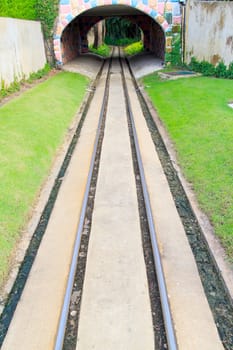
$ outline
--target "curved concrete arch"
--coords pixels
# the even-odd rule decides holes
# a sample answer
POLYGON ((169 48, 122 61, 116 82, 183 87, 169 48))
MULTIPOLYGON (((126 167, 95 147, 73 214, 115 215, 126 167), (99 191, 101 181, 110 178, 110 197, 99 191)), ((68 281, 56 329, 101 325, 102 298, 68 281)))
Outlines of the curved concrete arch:
MULTIPOLYGON (((173 25, 180 25, 181 21, 181 17, 180 6, 178 0, 173 0, 169 1, 165 0, 115 0, 60 0, 59 7, 59 13, 54 38, 54 51, 56 60, 58 64, 63 64, 61 41, 63 31, 78 17, 84 14, 87 10, 109 7, 115 8, 120 6, 124 6, 142 13, 152 18, 162 29, 167 37, 168 37, 167 33, 171 33, 173 25)), ((169 46, 171 46, 171 40, 166 40, 166 51, 169 51, 169 46)))

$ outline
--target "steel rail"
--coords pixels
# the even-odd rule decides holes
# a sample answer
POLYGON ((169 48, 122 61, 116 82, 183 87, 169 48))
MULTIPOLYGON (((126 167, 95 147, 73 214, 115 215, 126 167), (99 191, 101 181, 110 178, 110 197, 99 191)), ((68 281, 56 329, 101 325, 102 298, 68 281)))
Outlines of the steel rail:
POLYGON ((104 118, 106 104, 108 99, 108 85, 109 81, 112 58, 111 58, 108 69, 103 100, 99 120, 95 140, 94 147, 91 160, 90 165, 87 181, 82 206, 79 222, 77 230, 70 270, 68 278, 67 285, 60 317, 54 350, 62 350, 64 342, 64 338, 65 334, 70 302, 74 281, 75 276, 80 245, 82 234, 85 217, 92 176, 94 168, 97 149, 99 139, 101 130, 101 126, 104 118))
POLYGON ((123 65, 120 57, 120 62, 122 69, 122 76, 126 99, 126 104, 130 121, 131 122, 134 141, 137 159, 141 180, 142 187, 148 222, 151 240, 152 247, 155 266, 156 272, 159 288, 163 315, 168 345, 169 350, 176 350, 178 349, 174 330, 171 312, 170 309, 165 280, 161 260, 157 239, 150 201, 149 195, 147 187, 144 169, 140 150, 132 109, 128 92, 127 85, 123 65))

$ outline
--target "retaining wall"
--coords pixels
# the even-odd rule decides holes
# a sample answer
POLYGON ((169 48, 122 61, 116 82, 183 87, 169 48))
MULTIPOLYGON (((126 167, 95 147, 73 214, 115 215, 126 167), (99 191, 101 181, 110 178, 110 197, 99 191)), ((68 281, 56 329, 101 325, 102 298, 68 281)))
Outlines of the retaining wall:
POLYGON ((40 22, 7 18, 0 18, 0 85, 2 81, 7 86, 16 79, 21 80, 25 75, 26 79, 31 73, 43 68, 46 62, 46 58, 45 53, 43 37, 40 22))
POLYGON ((186 61, 189 62, 192 56, 196 57, 198 61, 205 60, 215 65, 222 60, 227 65, 233 61, 233 2, 221 1, 223 2, 215 1, 196 1, 190 0, 186 6, 186 34, 185 38, 186 46, 186 61))

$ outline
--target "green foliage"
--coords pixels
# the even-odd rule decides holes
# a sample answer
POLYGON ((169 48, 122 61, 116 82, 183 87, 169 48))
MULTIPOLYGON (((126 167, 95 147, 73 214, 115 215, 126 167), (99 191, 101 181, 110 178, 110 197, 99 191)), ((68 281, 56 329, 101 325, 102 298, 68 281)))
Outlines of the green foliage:
POLYGON ((12 93, 16 92, 20 90, 20 81, 19 83, 18 79, 15 79, 10 85, 7 90, 8 90, 8 93, 12 93))
POLYGON ((53 31, 54 22, 56 18, 58 11, 58 0, 36 0, 35 8, 36 12, 37 19, 41 21, 45 37, 45 38, 49 38, 52 37, 53 31))
POLYGON ((180 66, 182 65, 181 52, 181 39, 179 31, 174 33, 171 33, 172 39, 172 49, 170 53, 166 53, 165 56, 165 61, 171 65, 174 66, 180 66))
POLYGON ((108 57, 110 53, 110 47, 108 45, 104 44, 100 45, 96 50, 91 44, 89 47, 89 51, 93 52, 94 53, 104 57, 108 57))
POLYGON ((206 61, 202 61, 201 63, 200 61, 200 69, 201 73, 205 76, 213 76, 215 73, 215 67, 210 63, 206 61))
POLYGON ((50 65, 47 63, 46 63, 43 69, 39 70, 36 72, 31 73, 28 79, 28 82, 33 82, 35 80, 40 79, 46 75, 48 74, 51 69, 50 65))
POLYGON ((228 77, 227 68, 225 64, 221 61, 222 62, 219 62, 215 69, 215 76, 219 78, 226 78, 228 77))
POLYGON ((204 60, 200 62, 194 57, 192 57, 190 62, 188 66, 192 71, 198 72, 206 76, 213 76, 219 78, 224 78, 233 79, 233 63, 232 61, 229 65, 227 69, 227 67, 222 61, 218 63, 216 67, 210 63, 204 60))
POLYGON ((9 86, 6 85, 4 80, 1 81, 0 96, 0 100, 5 97, 20 90, 21 85, 24 83, 31 83, 36 80, 39 79, 48 74, 51 68, 49 64, 45 64, 45 67, 42 69, 30 74, 29 78, 27 79, 23 78, 20 82, 16 77, 14 80, 9 86))
POLYGON ((144 47, 143 48, 143 43, 140 41, 127 46, 124 49, 124 53, 125 51, 126 55, 130 55, 129 56, 137 54, 143 51, 144 47))
POLYGON ((132 44, 136 42, 138 42, 138 38, 122 38, 116 39, 110 38, 106 36, 105 35, 105 39, 104 39, 106 44, 108 45, 121 46, 127 46, 132 44))
POLYGON ((133 42, 138 41, 141 39, 141 32, 138 26, 127 19, 122 18, 118 17, 114 17, 112 18, 106 19, 106 28, 105 43, 109 45, 113 45, 122 46, 127 45, 133 42))
POLYGON ((6 85, 4 80, 1 80, 1 84, 0 95, 0 101, 1 99, 2 98, 4 97, 7 96, 7 94, 6 85))
POLYGON ((232 61, 229 65, 227 73, 229 79, 233 79, 233 63, 232 61))
POLYGON ((0 98, 0 102, 1 100, 1 99, 12 93, 16 92, 20 90, 20 83, 15 77, 15 80, 8 86, 6 85, 4 80, 1 81, 0 98))
POLYGON ((36 0, 1 0, 0 3, 0 17, 7 17, 18 18, 23 19, 34 20, 36 19, 36 15, 35 8, 36 0))
POLYGON ((197 60, 195 57, 192 57, 190 62, 188 66, 191 70, 196 72, 200 72, 200 62, 198 61, 197 60))

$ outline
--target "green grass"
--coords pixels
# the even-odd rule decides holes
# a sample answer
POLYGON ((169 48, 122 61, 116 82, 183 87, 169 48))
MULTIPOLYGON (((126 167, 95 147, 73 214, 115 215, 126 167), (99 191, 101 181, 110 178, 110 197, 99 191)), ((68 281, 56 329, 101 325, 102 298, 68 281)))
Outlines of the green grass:
POLYGON ((49 173, 56 151, 63 141, 68 128, 84 96, 85 90, 88 83, 87 79, 77 74, 73 73, 62 72, 52 77, 4 105, 0 109, 0 286, 8 272, 12 254, 16 243, 20 236, 21 231, 24 227, 29 217, 31 209, 35 202, 43 183, 46 179, 49 173))
POLYGON ((216 233, 226 250, 231 261, 233 261, 233 110, 227 106, 228 102, 233 100, 233 81, 221 79, 202 77, 175 80, 171 81, 161 81, 156 74, 143 78, 147 91, 157 109, 158 113, 173 141, 175 146, 180 164, 187 179, 191 182, 201 207, 206 213, 212 223, 216 233))

